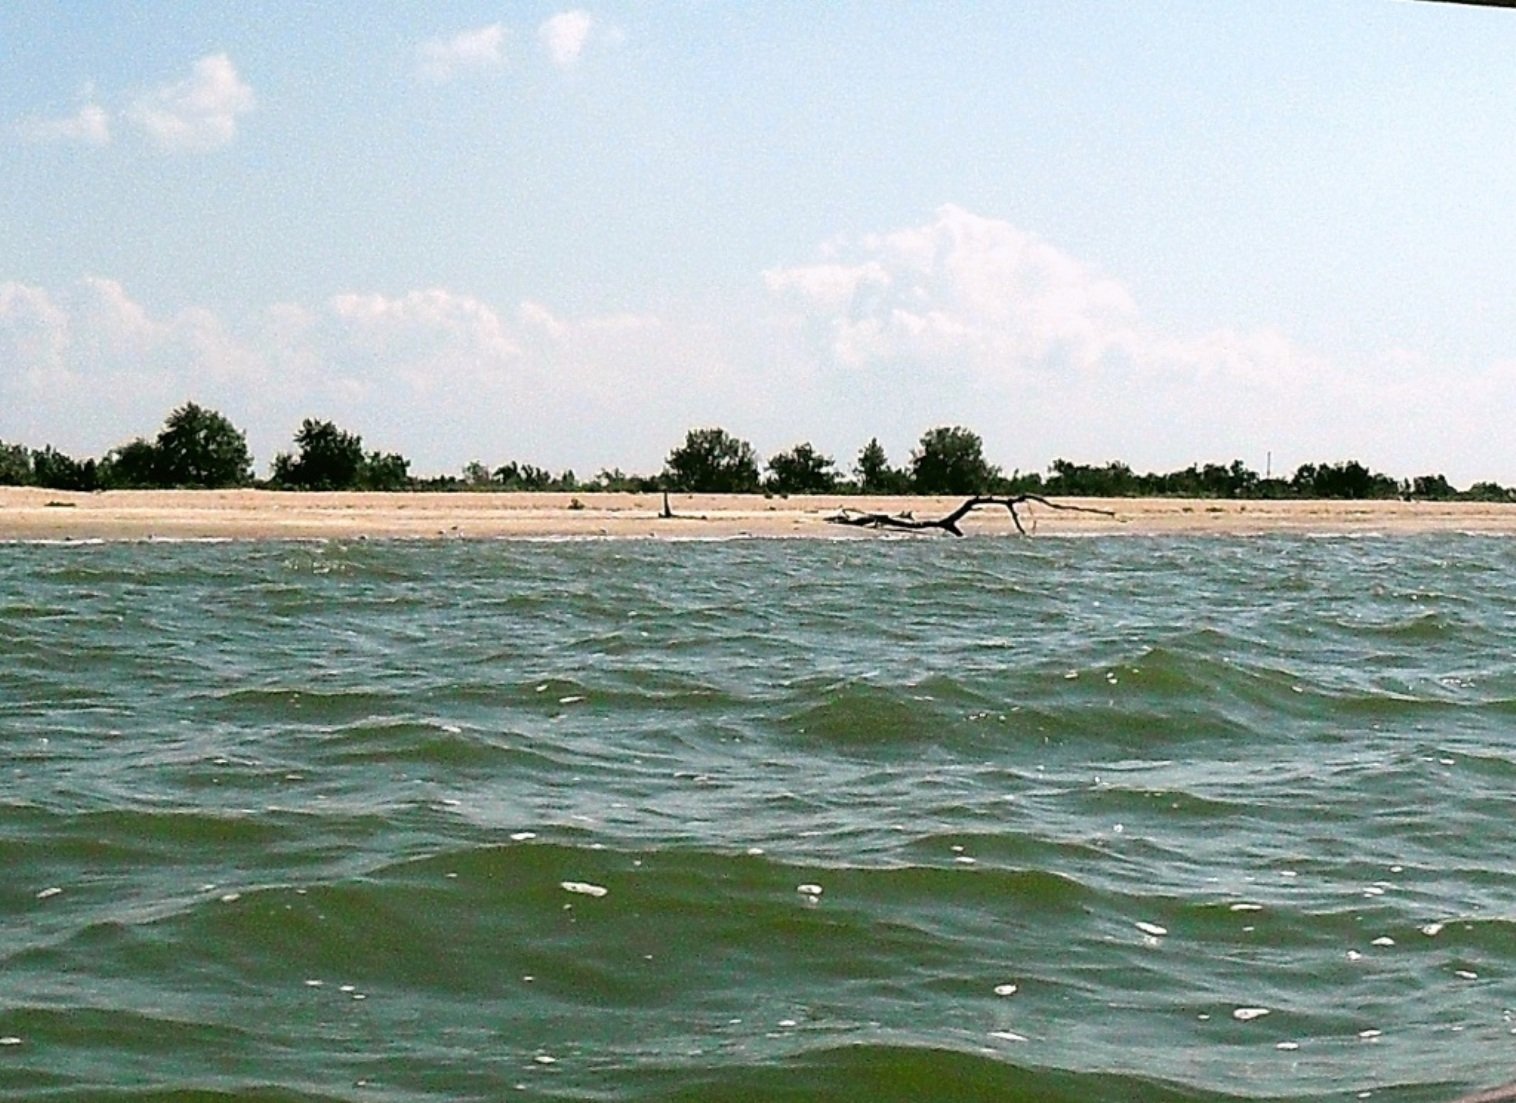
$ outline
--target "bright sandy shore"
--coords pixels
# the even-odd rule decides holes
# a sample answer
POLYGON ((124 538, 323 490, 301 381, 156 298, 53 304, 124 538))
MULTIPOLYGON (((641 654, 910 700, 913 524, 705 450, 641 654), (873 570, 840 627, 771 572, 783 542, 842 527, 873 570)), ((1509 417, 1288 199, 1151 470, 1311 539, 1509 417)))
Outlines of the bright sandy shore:
MULTIPOLYGON (((652 494, 464 493, 283 493, 264 491, 125 491, 79 494, 29 488, 0 488, 0 540, 36 540, 233 538, 238 539, 588 537, 676 538, 750 536, 880 538, 876 532, 828 524, 825 518, 843 506, 874 511, 912 510, 917 517, 942 517, 961 502, 960 498, 861 498, 825 496, 766 499, 762 496, 672 495, 673 519, 660 519, 661 497, 652 494)), ((1516 534, 1516 504, 1307 501, 1221 501, 1166 499, 1060 499, 1066 503, 1110 509, 1115 517, 1050 510, 1031 502, 1021 507, 1024 522, 1039 535, 1108 534, 1407 533, 1449 531, 1516 534)), ((1014 533, 1008 514, 999 508, 975 511, 962 525, 969 535, 1014 533)), ((948 539, 945 533, 929 532, 913 538, 948 539)))

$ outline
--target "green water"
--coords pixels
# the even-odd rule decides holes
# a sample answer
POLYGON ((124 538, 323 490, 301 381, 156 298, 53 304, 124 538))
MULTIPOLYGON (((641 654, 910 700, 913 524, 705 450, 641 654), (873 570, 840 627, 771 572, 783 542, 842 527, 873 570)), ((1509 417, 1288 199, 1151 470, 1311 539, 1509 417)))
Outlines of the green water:
POLYGON ((1388 539, 1114 539, 493 543, 0 545, 0 1098, 91 1100, 1223 1100, 1433 1100, 1516 1076, 1516 824, 1516 543, 1450 536, 1388 539))

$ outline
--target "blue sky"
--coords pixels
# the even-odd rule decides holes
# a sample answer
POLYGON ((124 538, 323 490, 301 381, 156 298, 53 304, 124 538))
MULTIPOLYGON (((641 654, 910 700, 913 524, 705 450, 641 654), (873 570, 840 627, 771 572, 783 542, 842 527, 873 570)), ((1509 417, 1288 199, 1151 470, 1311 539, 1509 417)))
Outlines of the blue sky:
POLYGON ((168 409, 190 399, 219 408, 246 430, 263 469, 305 416, 327 417, 432 474, 475 460, 653 471, 689 426, 721 424, 768 454, 807 438, 847 466, 874 434, 898 462, 931 425, 968 424, 1005 468, 1040 469, 1055 457, 1157 468, 1240 458, 1257 468, 1354 457, 1391 472, 1516 482, 1516 155, 1516 13, 1411 2, 886 4, 372 4, 364 5, 15 2, 0 8, 0 412, 0 438, 92 455, 157 428, 168 409))

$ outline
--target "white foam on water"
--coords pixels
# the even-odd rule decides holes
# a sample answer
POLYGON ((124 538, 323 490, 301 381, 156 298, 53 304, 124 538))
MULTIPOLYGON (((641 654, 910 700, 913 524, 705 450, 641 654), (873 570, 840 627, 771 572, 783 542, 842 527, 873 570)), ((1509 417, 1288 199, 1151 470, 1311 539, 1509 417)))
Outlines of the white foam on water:
POLYGON ((537 833, 530 831, 519 831, 510 835, 510 839, 514 841, 527 841, 537 838, 537 833))
POLYGON ((1169 933, 1167 928, 1157 924, 1145 921, 1137 921, 1134 926, 1143 933, 1152 937, 1157 938, 1165 936, 1169 933))
POLYGON ((1017 1033, 1007 1030, 999 1030, 990 1032, 990 1036, 998 1039, 1015 1042, 1027 1042, 1028 1038, 1017 1033))
POLYGON ((340 986, 339 992, 350 994, 356 991, 356 986, 352 984, 347 984, 340 986))
POLYGON ((1292 1051, 1300 1049, 1299 1043, 1291 1041, 1283 1041, 1276 1044, 1275 1049, 1283 1051, 1292 1051))
POLYGON ((587 882, 573 881, 562 881, 559 886, 564 890, 571 893, 596 897, 605 897, 609 891, 606 887, 587 882))
POLYGON ((1232 1013, 1233 1018, 1239 1021, 1251 1021, 1266 1016, 1271 1013, 1270 1009, 1261 1007, 1246 1006, 1234 1009, 1232 1013))
POLYGON ((313 988, 318 988, 324 986, 324 980, 311 978, 304 981, 305 986, 313 988))
POLYGON ((44 889, 36 893, 35 899, 44 900, 61 894, 63 891, 62 887, 53 886, 44 889))
POLYGON ((1478 979, 1478 973, 1471 970, 1460 969, 1455 971, 1455 975, 1462 979, 1471 980, 1478 979))
POLYGON ((0 1046, 17 1046, 22 1044, 23 1040, 20 1036, 8 1036, 0 1037, 0 1046))
POLYGON ((813 883, 802 883, 796 887, 796 891, 801 894, 814 897, 818 897, 822 895, 824 890, 821 885, 813 883))
POLYGON ((1254 903, 1236 903, 1231 905, 1229 910, 1233 912, 1254 912, 1263 910, 1262 905, 1254 903))
POLYGON ((557 1059, 549 1054, 538 1054, 533 1057, 534 1062, 540 1065, 552 1065, 557 1063, 557 1059))
POLYGON ((1348 950, 1346 956, 1349 961, 1357 961, 1361 959, 1363 955, 1359 951, 1353 950, 1348 950))
POLYGON ((1420 929, 1421 933, 1429 937, 1434 937, 1439 934, 1444 928, 1445 924, 1441 922, 1433 922, 1423 925, 1420 929))
POLYGON ((567 705, 584 701, 585 697, 582 695, 570 695, 559 698, 559 704, 567 705))
POLYGON ((229 892, 219 897, 220 902, 227 903, 235 902, 241 898, 241 894, 237 892, 229 892))
POLYGON ((1004 983, 996 986, 993 990, 996 996, 1007 997, 1016 993, 1018 989, 1017 985, 1013 983, 1004 983))
POLYGON ((1371 944, 1375 946, 1386 947, 1394 946, 1396 941, 1392 938, 1387 936, 1381 936, 1374 939, 1371 944))
POLYGON ((1383 1030, 1370 1028, 1360 1031, 1357 1036, 1362 1040, 1371 1041, 1379 1038, 1383 1036, 1383 1030))

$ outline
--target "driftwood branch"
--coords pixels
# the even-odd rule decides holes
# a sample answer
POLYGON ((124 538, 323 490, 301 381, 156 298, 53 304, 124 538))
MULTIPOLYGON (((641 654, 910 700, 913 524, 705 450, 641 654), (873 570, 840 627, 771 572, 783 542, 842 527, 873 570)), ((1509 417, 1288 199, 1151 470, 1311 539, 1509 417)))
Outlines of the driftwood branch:
POLYGON ((1113 517, 1115 513, 1109 510, 1054 502, 1039 495, 1025 493, 1012 496, 975 495, 944 517, 936 519, 917 519, 909 512, 899 514, 869 513, 847 507, 825 519, 829 523, 868 528, 918 532, 937 528, 958 537, 965 535, 958 524, 971 512, 980 506, 1002 506, 1007 509, 1018 532, 1027 536, 1027 531, 1017 510, 1017 506, 1032 502, 1057 510, 1081 512, 1113 517))

